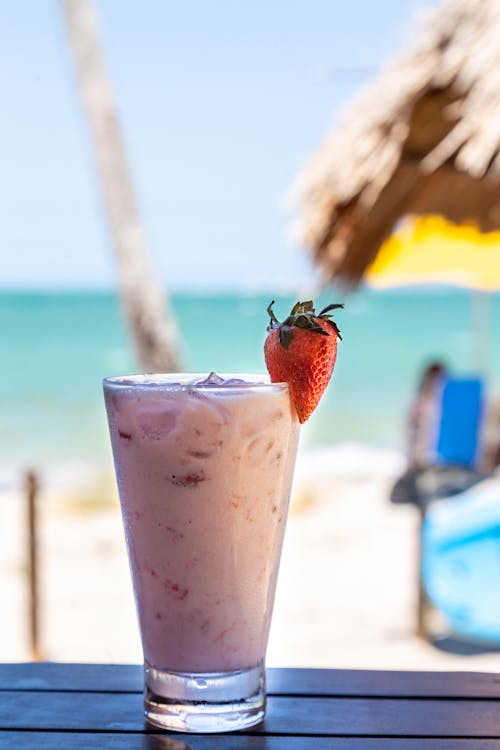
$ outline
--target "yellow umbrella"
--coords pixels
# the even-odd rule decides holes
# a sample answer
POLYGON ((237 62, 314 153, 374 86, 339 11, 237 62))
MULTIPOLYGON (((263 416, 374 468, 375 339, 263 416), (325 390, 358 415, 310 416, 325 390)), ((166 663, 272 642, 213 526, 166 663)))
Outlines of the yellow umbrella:
POLYGON ((500 231, 482 234, 472 225, 453 225, 437 215, 406 220, 402 225, 382 246, 375 260, 368 270, 365 278, 372 287, 381 289, 399 286, 439 283, 464 287, 482 291, 492 291, 500 289, 500 231))
POLYGON ((443 284, 469 288, 477 291, 474 308, 476 353, 477 366, 486 371, 489 319, 488 292, 500 289, 500 231, 482 233, 472 225, 455 225, 438 216, 427 216, 405 220, 398 230, 384 243, 365 276, 369 285, 378 289, 386 289, 391 287, 430 284, 443 284))

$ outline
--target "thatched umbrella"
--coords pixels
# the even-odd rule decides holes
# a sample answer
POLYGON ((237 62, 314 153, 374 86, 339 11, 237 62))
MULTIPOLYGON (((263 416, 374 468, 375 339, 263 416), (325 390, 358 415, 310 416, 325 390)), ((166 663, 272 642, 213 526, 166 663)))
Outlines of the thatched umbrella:
POLYGON ((473 219, 484 232, 500 228, 500 0, 448 0, 439 7, 428 11, 415 32, 415 40, 402 55, 383 71, 346 114, 339 127, 334 130, 299 178, 298 190, 301 213, 298 224, 301 241, 312 250, 315 262, 323 269, 325 279, 356 285, 399 219, 406 214, 441 214, 455 223, 473 219))

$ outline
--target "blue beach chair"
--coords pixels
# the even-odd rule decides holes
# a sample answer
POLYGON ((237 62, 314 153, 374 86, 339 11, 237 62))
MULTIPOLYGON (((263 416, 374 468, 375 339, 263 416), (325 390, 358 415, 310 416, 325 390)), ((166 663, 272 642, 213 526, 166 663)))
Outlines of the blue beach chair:
POLYGON ((435 446, 435 464, 455 464, 475 469, 481 461, 481 432, 484 410, 484 390, 482 381, 475 377, 466 378, 448 377, 443 382, 440 388, 440 395, 437 406, 437 419, 438 423, 437 438, 435 446))
POLYGON ((425 447, 419 463, 410 465, 403 475, 397 479, 391 491, 390 499, 394 504, 409 503, 416 505, 424 515, 429 504, 435 500, 463 491, 479 480, 483 459, 483 443, 482 438, 484 415, 484 387, 482 381, 475 377, 466 378, 446 377, 436 384, 432 400, 432 415, 421 428, 424 432, 419 439, 425 447))

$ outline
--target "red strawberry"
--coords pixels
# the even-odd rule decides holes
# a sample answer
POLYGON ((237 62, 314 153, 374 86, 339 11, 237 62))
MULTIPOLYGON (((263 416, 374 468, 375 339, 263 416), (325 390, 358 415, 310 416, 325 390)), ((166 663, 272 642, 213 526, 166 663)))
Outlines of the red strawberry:
POLYGON ((267 336, 264 346, 265 361, 272 382, 287 382, 300 423, 304 423, 316 407, 330 380, 336 359, 338 338, 341 338, 339 329, 328 313, 336 308, 343 308, 343 304, 330 304, 316 315, 312 301, 298 302, 292 309, 289 317, 282 323, 278 321, 272 309, 274 300, 267 309, 270 319, 267 336))

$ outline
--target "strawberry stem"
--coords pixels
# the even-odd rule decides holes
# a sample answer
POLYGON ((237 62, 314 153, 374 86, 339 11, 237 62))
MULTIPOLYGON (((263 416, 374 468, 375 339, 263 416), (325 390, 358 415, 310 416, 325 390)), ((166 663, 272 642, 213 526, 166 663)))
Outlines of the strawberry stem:
POLYGON ((266 311, 271 319, 266 331, 279 328, 279 339, 282 346, 287 349, 292 341, 293 333, 292 329, 294 326, 327 336, 331 334, 315 321, 322 318, 330 323, 338 337, 342 339, 338 326, 331 318, 330 311, 341 308, 345 308, 343 304, 331 304, 327 306, 318 314, 315 313, 314 304, 312 300, 302 302, 298 301, 293 307, 289 315, 283 323, 278 320, 272 308, 275 303, 274 299, 269 305, 266 311))

